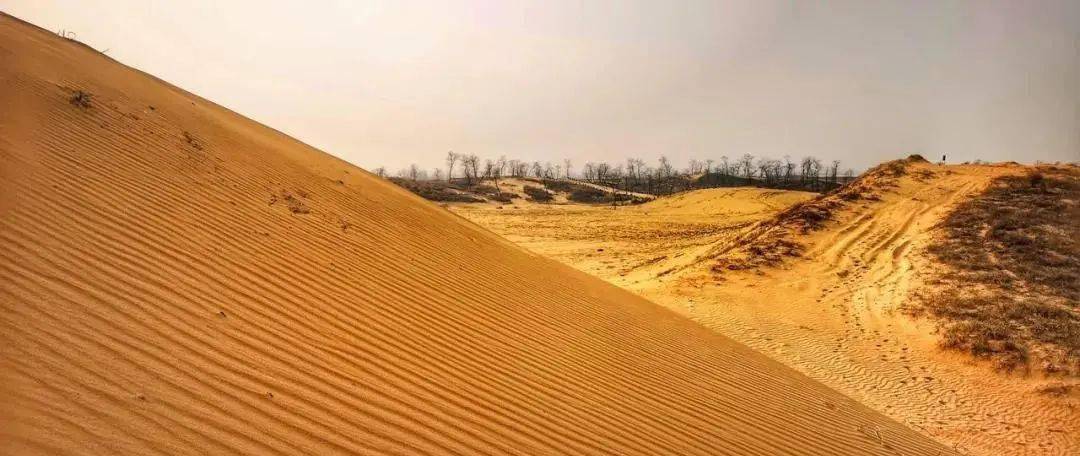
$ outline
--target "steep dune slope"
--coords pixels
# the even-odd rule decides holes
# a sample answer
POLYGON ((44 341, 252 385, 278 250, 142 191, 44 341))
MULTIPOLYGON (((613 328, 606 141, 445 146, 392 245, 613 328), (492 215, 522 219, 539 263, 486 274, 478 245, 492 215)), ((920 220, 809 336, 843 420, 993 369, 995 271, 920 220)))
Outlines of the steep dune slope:
POLYGON ((0 314, 0 454, 210 454, 233 453, 284 454, 376 453, 393 454, 948 454, 948 450, 757 353, 602 281, 530 254, 367 173, 197 97, 121 65, 81 45, 0 14, 0 314))

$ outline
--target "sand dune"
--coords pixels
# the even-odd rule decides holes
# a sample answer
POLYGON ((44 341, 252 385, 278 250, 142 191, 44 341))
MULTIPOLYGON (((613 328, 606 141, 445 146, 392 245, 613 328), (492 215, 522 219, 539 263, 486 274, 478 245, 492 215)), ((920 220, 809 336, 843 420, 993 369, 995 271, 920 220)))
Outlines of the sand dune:
MULTIPOLYGON (((945 166, 917 164, 895 182, 876 188, 881 201, 859 201, 837 211, 822 230, 798 238, 806 247, 803 257, 763 271, 764 275, 751 272, 724 273, 724 284, 699 289, 708 298, 695 300, 696 320, 720 330, 881 411, 967 453, 981 455, 1068 455, 1080 450, 1080 417, 1075 413, 1076 401, 1048 397, 1037 390, 1057 379, 995 372, 988 363, 979 363, 965 355, 940 351, 933 321, 917 320, 904 315, 899 308, 935 269, 923 250, 936 223, 958 203, 980 192, 994 177, 1025 172, 1020 166, 945 166)), ((647 296, 671 304, 658 295, 682 293, 704 278, 688 272, 682 283, 647 296)))
POLYGON ((678 215, 707 216, 720 218, 753 214, 771 215, 795 203, 809 199, 816 195, 809 192, 776 190, 742 187, 733 188, 715 188, 692 191, 661 198, 641 208, 647 211, 667 215, 678 215))
MULTIPOLYGON (((1071 455, 1080 451, 1080 419, 1075 398, 1049 396, 1039 391, 1060 383, 1061 378, 995 372, 988 362, 977 362, 966 355, 940 351, 933 321, 912 319, 898 309, 936 268, 924 250, 936 224, 955 206, 983 190, 997 176, 1025 173, 1029 168, 1016 165, 933 165, 920 160, 906 160, 883 166, 857 183, 861 196, 832 196, 798 206, 827 209, 828 215, 805 233, 807 219, 792 209, 759 210, 764 189, 733 189, 693 192, 660 199, 640 207, 644 211, 673 213, 647 220, 656 236, 635 237, 619 227, 635 226, 643 215, 629 210, 594 214, 563 209, 563 219, 548 221, 539 228, 530 223, 538 218, 529 212, 483 217, 469 211, 459 212, 540 253, 564 261, 653 300, 770 355, 888 415, 971 455, 1071 455), (746 270, 729 270, 726 266, 748 258, 760 259, 777 240, 799 243, 800 257, 782 256, 776 264, 763 263, 746 270), (638 258, 608 254, 612 244, 621 252, 644 251, 659 261, 642 265, 638 258), (682 232, 687 225, 706 235, 690 236, 682 232), (751 254, 754 244, 765 249, 751 254), (894 174, 894 165, 905 169, 894 174)), ((776 200, 795 203, 807 200, 799 194, 776 200)))
POLYGON ((114 61, 86 47, 5 16, 0 20, 0 243, 0 453, 7 454, 360 454, 946 454, 948 449, 743 346, 614 286, 527 252, 395 186, 277 132, 114 61))

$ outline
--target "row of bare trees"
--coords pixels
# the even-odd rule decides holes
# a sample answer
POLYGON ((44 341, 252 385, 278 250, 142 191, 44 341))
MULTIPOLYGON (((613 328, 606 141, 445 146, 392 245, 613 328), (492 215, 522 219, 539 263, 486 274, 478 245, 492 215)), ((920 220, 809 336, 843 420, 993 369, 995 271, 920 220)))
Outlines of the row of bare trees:
POLYGON ((727 186, 750 185, 774 188, 790 188, 817 191, 826 191, 852 179, 855 173, 849 169, 841 173, 839 160, 826 164, 816 157, 808 156, 797 162, 787 155, 781 159, 775 159, 746 154, 735 159, 723 156, 718 160, 690 160, 686 169, 677 170, 666 157, 660 156, 655 166, 649 166, 642 160, 634 158, 627 159, 624 165, 614 165, 604 162, 583 164, 581 179, 633 191, 654 194, 666 194, 698 188, 727 186))
MULTIPOLYGON (((653 167, 639 158, 628 158, 624 163, 586 162, 576 176, 573 172, 571 160, 565 159, 560 163, 518 160, 501 156, 495 159, 482 159, 475 154, 465 154, 449 151, 445 158, 445 168, 436 168, 429 172, 414 164, 399 171, 397 177, 414 181, 434 180, 452 182, 456 179, 468 185, 490 180, 497 187, 501 178, 571 179, 576 178, 622 190, 662 195, 699 188, 748 185, 776 188, 787 188, 817 191, 826 191, 850 180, 854 173, 849 168, 841 176, 839 160, 826 163, 815 157, 807 156, 795 162, 789 155, 778 159, 747 154, 734 158, 722 155, 719 160, 709 159, 703 160, 691 159, 685 169, 676 169, 667 157, 661 155, 653 167)), ((381 167, 375 170, 381 176, 385 176, 385 169, 381 167)))
POLYGON ((516 159, 507 159, 504 155, 494 159, 484 159, 482 163, 480 158, 474 154, 462 154, 449 151, 445 157, 446 169, 445 179, 450 182, 457 177, 456 172, 460 166, 460 174, 467 185, 477 182, 487 180, 494 181, 498 186, 498 180, 504 177, 524 178, 529 177, 548 179, 570 178, 571 163, 568 158, 561 163, 541 162, 536 161, 532 162, 516 159))

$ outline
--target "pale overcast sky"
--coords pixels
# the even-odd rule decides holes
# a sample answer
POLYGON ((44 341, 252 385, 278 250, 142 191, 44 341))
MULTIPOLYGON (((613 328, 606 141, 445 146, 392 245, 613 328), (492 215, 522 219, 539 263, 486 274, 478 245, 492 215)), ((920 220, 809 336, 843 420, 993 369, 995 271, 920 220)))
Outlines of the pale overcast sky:
POLYGON ((0 0, 0 9, 50 30, 74 30, 78 39, 118 59, 366 168, 384 165, 393 170, 415 161, 429 168, 441 164, 446 151, 546 160, 622 160, 630 155, 652 162, 663 153, 682 166, 688 159, 751 154, 776 157, 812 154, 859 170, 883 160, 917 152, 951 160, 1080 161, 1080 1, 848 1, 816 2, 722 1, 548 1, 530 2, 296 1, 0 0))

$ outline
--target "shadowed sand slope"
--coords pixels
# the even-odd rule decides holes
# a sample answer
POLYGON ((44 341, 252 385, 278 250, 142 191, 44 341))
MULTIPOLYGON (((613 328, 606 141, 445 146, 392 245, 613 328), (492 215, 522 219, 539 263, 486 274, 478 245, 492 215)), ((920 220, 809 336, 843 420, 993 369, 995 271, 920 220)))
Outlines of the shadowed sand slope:
POLYGON ((519 249, 468 222, 333 157, 48 32, 0 15, 0 354, 0 454, 66 453, 109 454, 319 454, 342 453, 419 454, 939 454, 944 448, 761 355, 618 288, 519 249))

